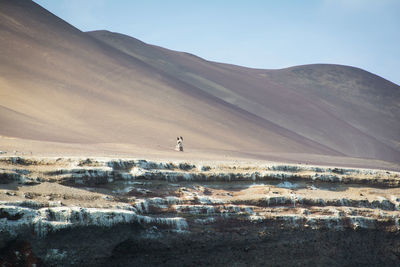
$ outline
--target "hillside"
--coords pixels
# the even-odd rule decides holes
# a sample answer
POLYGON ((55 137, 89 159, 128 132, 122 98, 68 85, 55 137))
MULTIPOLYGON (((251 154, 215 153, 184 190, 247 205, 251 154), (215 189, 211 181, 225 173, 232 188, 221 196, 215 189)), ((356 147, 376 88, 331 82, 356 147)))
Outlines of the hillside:
POLYGON ((249 155, 268 158, 280 157, 298 161, 309 157, 315 161, 322 156, 364 158, 394 162, 400 162, 400 87, 375 75, 353 67, 333 65, 308 65, 279 70, 267 70, 253 69, 208 61, 187 53, 178 52, 147 44, 126 35, 102 31, 84 33, 32 2, 20 1, 0 1, 0 135, 25 140, 33 140, 44 143, 49 141, 64 144, 117 144, 123 151, 125 146, 134 145, 163 152, 172 150, 177 135, 184 135, 186 151, 191 152, 249 155))
POLYGON ((300 134, 309 139, 349 156, 391 159, 398 158, 400 125, 397 121, 400 116, 400 91, 398 86, 377 76, 357 68, 335 65, 320 64, 301 66, 279 70, 257 70, 206 61, 202 59, 186 53, 181 53, 146 44, 130 37, 105 31, 96 31, 89 34, 136 58, 140 59, 159 69, 223 100, 284 128, 300 134))

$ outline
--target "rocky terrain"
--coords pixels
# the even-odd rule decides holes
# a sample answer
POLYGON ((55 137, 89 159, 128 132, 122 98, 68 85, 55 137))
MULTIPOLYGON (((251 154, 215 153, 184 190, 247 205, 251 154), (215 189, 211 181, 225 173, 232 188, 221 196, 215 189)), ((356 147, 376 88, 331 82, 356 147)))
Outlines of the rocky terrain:
POLYGON ((25 265, 47 266, 90 265, 148 266, 155 265, 226 265, 233 266, 256 265, 341 265, 346 264, 395 265, 400 263, 400 188, 400 173, 386 170, 358 169, 264 162, 258 162, 152 161, 138 159, 86 158, 66 158, 1 156, 0 161, 0 255, 2 266, 25 265))

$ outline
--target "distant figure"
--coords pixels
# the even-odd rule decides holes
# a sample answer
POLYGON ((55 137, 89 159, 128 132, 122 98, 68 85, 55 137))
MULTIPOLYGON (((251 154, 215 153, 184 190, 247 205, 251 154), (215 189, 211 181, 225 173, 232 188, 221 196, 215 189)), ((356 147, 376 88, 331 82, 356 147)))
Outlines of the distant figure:
POLYGON ((181 136, 179 137, 177 137, 177 142, 175 150, 178 151, 182 151, 183 153, 183 137, 181 136))

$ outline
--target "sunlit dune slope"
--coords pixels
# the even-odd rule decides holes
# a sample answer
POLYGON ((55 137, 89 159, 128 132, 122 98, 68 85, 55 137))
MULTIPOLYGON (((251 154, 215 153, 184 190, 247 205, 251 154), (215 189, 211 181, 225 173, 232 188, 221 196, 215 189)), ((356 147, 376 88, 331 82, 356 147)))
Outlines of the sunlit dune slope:
POLYGON ((183 135, 188 149, 219 150, 264 153, 262 152, 316 154, 370 158, 398 162, 400 158, 399 146, 400 140, 398 117, 400 113, 400 91, 398 86, 370 73, 351 67, 331 65, 309 65, 280 70, 258 70, 207 61, 190 54, 177 52, 146 44, 128 36, 104 31, 84 33, 30 1, 0 1, 0 135, 32 140, 80 143, 107 143, 134 144, 167 150, 172 148, 177 135, 183 135))
POLYGON ((96 31, 89 34, 129 55, 141 60, 199 89, 284 128, 297 133, 306 138, 349 156, 374 158, 398 161, 400 144, 400 87, 380 77, 360 69, 348 66, 321 64, 299 66, 280 70, 267 70, 251 69, 232 65, 210 62, 190 54, 172 51, 157 46, 149 45, 131 37, 105 31, 96 31))

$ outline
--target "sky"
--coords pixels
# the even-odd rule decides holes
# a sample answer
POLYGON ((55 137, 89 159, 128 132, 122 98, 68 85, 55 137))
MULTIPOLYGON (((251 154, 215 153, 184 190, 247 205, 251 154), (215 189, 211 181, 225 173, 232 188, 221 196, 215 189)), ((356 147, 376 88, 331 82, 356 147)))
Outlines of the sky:
POLYGON ((343 64, 358 67, 378 75, 400 85, 400 0, 224 0, 83 0, 33 0, 37 3, 82 31, 107 30, 128 35, 148 43, 179 51, 188 52, 209 60, 255 68, 272 69, 306 64, 321 63, 343 64))

